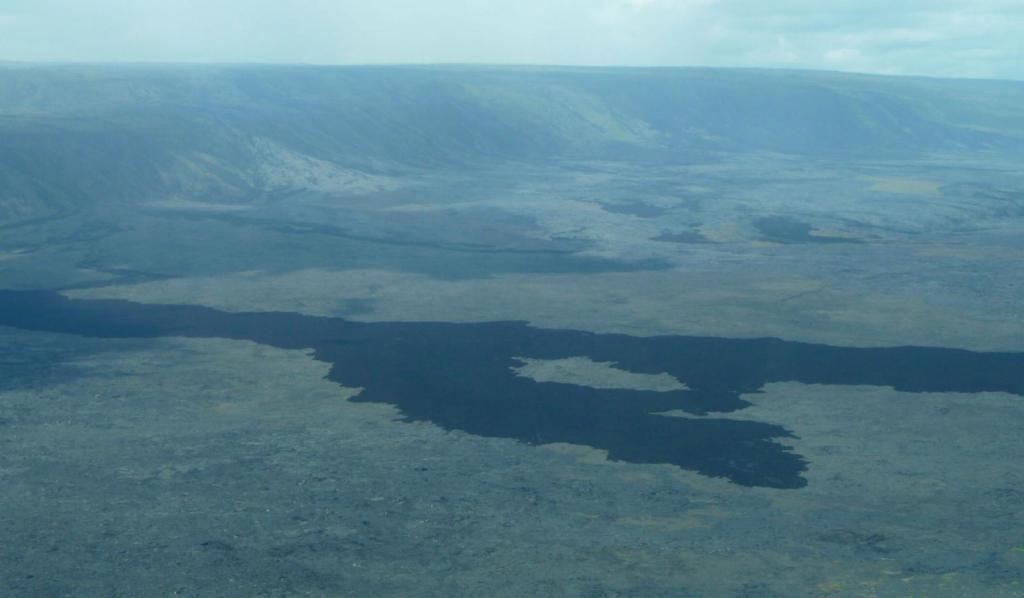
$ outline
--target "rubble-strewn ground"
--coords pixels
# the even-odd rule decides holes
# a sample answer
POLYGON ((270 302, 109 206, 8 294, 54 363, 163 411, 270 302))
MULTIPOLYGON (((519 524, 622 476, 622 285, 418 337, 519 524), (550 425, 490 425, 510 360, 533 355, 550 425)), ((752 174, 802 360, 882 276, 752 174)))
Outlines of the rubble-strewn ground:
MULTIPOLYGON (((341 125, 282 110, 247 118, 242 92, 206 93, 226 76, 219 67, 182 72, 184 97, 225 103, 214 135, 172 110, 162 126, 199 139, 168 164, 146 162, 154 148, 116 131, 104 138, 88 118, 109 117, 101 67, 87 67, 81 83, 56 82, 50 104, 46 84, 9 87, 0 104, 15 130, 35 131, 38 104, 85 131, 47 136, 5 136, 28 171, 0 171, 0 289, 62 289, 67 296, 209 306, 228 311, 282 311, 368 321, 476 322, 519 319, 537 327, 632 334, 764 337, 858 347, 916 345, 989 351, 1024 351, 1024 173, 1009 146, 1020 118, 1005 89, 995 117, 932 134, 918 118, 878 133, 884 141, 904 133, 942 151, 842 159, 772 130, 749 133, 762 149, 638 153, 621 162, 598 155, 596 138, 645 144, 663 134, 614 99, 632 88, 610 79, 607 106, 587 71, 561 73, 567 89, 550 93, 546 71, 353 71, 321 89, 315 72, 231 74, 267 106, 292 106, 274 77, 285 77, 299 98, 366 89, 325 108, 341 125), (428 75, 468 83, 443 87, 509 111, 509 122, 477 119, 481 132, 462 129, 470 109, 460 111, 431 165, 410 166, 409 156, 433 150, 434 128, 403 139, 421 114, 391 106, 378 81, 406 81, 416 91, 428 75), (84 170, 60 170, 99 198, 31 184, 52 155, 82 157, 84 170), (530 152, 551 142, 546 130, 571 140, 566 159, 494 153, 521 141, 530 152), (1008 131, 1002 145, 968 145, 982 126, 1008 131), (522 141, 485 138, 538 122, 522 141), (160 187, 150 195, 137 187, 134 172, 160 187), (273 122, 240 148, 231 143, 267 122, 273 122), (344 121, 377 112, 398 120, 344 121), (502 95, 507 78, 525 95, 502 95), (117 168, 101 169, 106 153, 118 157, 117 168), (303 134, 289 127, 315 120, 303 134)), ((536 447, 403 421, 393 407, 346 400, 361 392, 323 379, 329 368, 306 353, 223 339, 96 339, 0 327, 0 595, 410 596, 1024 596, 1024 397, 997 393, 903 393, 884 387, 771 383, 731 417, 778 425, 795 435, 782 441, 808 460, 807 487, 794 490, 746 487, 668 466, 610 462, 596 449, 559 443, 536 447)), ((535 380, 608 388, 679 389, 687 380, 622 370, 575 355, 543 362, 524 355, 519 374, 535 380)), ((779 73, 775 84, 858 91, 941 90, 943 82, 779 73)), ((929 107, 942 114, 944 97, 976 107, 988 88, 956 82, 929 107)), ((686 84, 724 94, 746 75, 693 72, 686 84)), ((730 118, 678 135, 704 145, 742 128, 730 118)), ((449 122, 444 97, 421 122, 449 122)))
POLYGON ((746 396, 755 406, 732 415, 786 425, 800 436, 793 443, 810 461, 807 488, 795 491, 746 488, 665 466, 616 464, 584 446, 554 445, 538 448, 397 421, 390 407, 347 402, 345 390, 323 379, 326 367, 298 351, 281 351, 243 341, 170 339, 138 341, 84 339, 4 329, 3 447, 3 590, 14 595, 122 595, 155 594, 252 595, 392 593, 398 595, 897 595, 1021 595, 1024 570, 1022 477, 1013 455, 1024 454, 1018 423, 1024 412, 1020 397, 997 394, 908 394, 875 387, 821 387, 778 383, 762 394, 746 396))

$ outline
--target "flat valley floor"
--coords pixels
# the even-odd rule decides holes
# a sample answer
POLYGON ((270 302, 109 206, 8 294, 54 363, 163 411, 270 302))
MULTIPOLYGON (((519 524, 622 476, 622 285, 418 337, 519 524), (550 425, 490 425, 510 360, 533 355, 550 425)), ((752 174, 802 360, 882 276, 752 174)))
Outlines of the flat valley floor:
MULTIPOLYGON (((281 348, 252 340, 165 334, 129 338, 56 332, 0 326, 0 593, 13 595, 794 596, 1024 596, 1024 398, 1010 388, 909 390, 896 384, 823 384, 795 376, 737 392, 743 406, 729 411, 668 409, 650 417, 715 420, 779 431, 769 442, 803 462, 799 485, 752 484, 668 463, 632 462, 585 443, 493 437, 411 416, 312 354, 315 347, 281 348)), ((0 287, 5 291, 56 290, 71 301, 119 300, 143 305, 201 306, 224 312, 276 312, 368 323, 448 323, 523 322, 533 328, 604 334, 782 340, 847 348, 926 347, 1020 356, 1024 345, 1024 178, 1017 164, 989 157, 940 156, 911 162, 802 160, 767 154, 707 156, 699 162, 654 166, 606 162, 493 165, 470 172, 411 172, 376 178, 303 166, 328 187, 236 204, 163 199, 139 206, 73 210, 0 225, 0 287)), ((588 354, 522 355, 500 367, 511 379, 576 396, 683 396, 699 382, 668 371, 644 371, 588 354)), ((474 375, 439 342, 425 346, 433 376, 455 380, 474 375)))

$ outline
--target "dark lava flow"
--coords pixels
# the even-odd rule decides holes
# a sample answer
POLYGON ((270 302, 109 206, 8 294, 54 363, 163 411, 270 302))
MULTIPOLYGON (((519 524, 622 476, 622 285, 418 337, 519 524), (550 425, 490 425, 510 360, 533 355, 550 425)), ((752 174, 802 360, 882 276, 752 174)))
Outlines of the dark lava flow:
POLYGON ((778 425, 721 418, 684 418, 660 416, 655 413, 677 408, 693 414, 734 411, 748 405, 739 395, 757 391, 769 382, 794 381, 811 384, 883 385, 909 392, 963 392, 1004 391, 1024 396, 1024 353, 983 353, 941 348, 849 348, 784 341, 771 338, 743 340, 683 336, 641 337, 533 328, 521 322, 463 323, 363 323, 285 313, 230 313, 198 306, 138 304, 126 301, 69 299, 53 291, 0 291, 0 325, 104 338, 177 336, 243 339, 285 349, 313 348, 316 359, 332 364, 328 379, 364 390, 354 401, 397 405, 408 422, 420 420, 482 436, 510 438, 531 444, 566 442, 607 450, 610 458, 635 463, 668 463, 706 475, 724 477, 740 485, 791 488, 804 487, 805 460, 774 440, 793 435, 778 425), (668 372, 691 387, 686 391, 658 392, 596 389, 560 383, 539 383, 516 375, 510 368, 519 364, 514 357, 553 359, 573 356, 616 362, 623 369, 644 373, 668 372))
POLYGON ((864 242, 854 238, 813 235, 814 230, 812 226, 803 222, 783 216, 771 216, 758 219, 754 224, 762 234, 762 238, 768 241, 785 244, 800 243, 817 243, 824 244, 847 243, 858 244, 864 242))

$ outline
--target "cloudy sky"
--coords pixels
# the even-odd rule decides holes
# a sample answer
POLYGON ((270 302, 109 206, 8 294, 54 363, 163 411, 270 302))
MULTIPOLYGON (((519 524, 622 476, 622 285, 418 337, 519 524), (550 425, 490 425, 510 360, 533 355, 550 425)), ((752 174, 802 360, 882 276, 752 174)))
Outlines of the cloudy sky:
POLYGON ((901 74, 1024 79, 1024 0, 0 0, 0 60, 51 61, 139 61, 358 64, 373 63, 510 63, 602 65, 693 65, 791 67, 901 74))

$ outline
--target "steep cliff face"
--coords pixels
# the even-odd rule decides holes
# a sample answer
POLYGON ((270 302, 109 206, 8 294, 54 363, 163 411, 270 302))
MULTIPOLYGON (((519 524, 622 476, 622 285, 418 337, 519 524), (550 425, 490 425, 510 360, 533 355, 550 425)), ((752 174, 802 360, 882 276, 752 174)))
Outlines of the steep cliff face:
POLYGON ((709 152, 764 152, 849 158, 985 151, 1024 152, 1024 83, 941 80, 783 71, 691 69, 605 69, 446 67, 36 66, 7 65, 0 69, 0 219, 12 221, 70 210, 85 200, 134 201, 171 197, 236 202, 279 190, 312 189, 340 182, 386 187, 387 176, 410 168, 461 169, 495 161, 543 162, 558 159, 689 161, 709 152))

